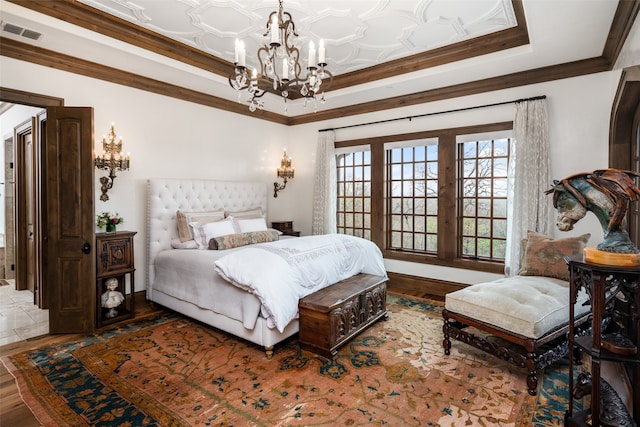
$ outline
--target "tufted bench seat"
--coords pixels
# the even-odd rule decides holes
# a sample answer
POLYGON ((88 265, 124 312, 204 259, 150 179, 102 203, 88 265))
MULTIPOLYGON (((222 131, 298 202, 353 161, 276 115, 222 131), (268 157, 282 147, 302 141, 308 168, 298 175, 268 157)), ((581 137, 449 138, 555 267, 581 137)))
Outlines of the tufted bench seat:
MULTIPOLYGON (((569 307, 569 283, 563 280, 540 276, 516 276, 473 285, 446 295, 443 313, 444 323, 443 329, 445 354, 450 355, 451 339, 459 340, 528 370, 527 384, 529 394, 533 395, 537 393, 537 371, 560 359, 568 354, 566 335, 568 331, 569 307), (494 336, 503 340, 496 340, 487 336, 494 336)), ((587 317, 590 307, 582 304, 588 299, 584 293, 579 296, 575 307, 576 325, 588 326, 587 317)))

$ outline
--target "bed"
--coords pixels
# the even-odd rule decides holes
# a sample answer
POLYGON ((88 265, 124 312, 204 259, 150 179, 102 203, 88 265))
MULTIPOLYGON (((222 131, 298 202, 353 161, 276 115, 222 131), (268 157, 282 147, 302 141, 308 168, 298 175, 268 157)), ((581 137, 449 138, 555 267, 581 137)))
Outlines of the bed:
MULTIPOLYGON (((225 261, 232 266, 242 264, 245 254, 258 251, 261 245, 251 245, 222 250, 176 249, 176 242, 182 237, 177 225, 177 212, 209 211, 223 210, 226 214, 260 210, 266 219, 268 191, 267 184, 256 182, 235 182, 211 180, 162 179, 149 179, 147 187, 146 279, 146 291, 148 300, 214 327, 264 347, 268 358, 272 356, 274 345, 299 332, 299 323, 296 316, 285 324, 281 321, 275 326, 270 310, 265 310, 265 299, 261 292, 249 289, 231 277, 224 278, 220 275, 228 272, 217 264, 225 261)), ((288 246, 303 245, 306 239, 333 238, 329 235, 304 238, 288 237, 266 245, 277 245, 257 255, 251 263, 254 273, 260 260, 273 252, 286 250, 288 246)), ((381 254, 373 256, 367 254, 364 258, 374 258, 369 267, 358 267, 362 271, 348 270, 351 275, 363 272, 372 274, 385 275, 381 254)), ((325 274, 317 267, 314 275, 325 274)), ((285 261, 280 269, 287 270, 285 261)))

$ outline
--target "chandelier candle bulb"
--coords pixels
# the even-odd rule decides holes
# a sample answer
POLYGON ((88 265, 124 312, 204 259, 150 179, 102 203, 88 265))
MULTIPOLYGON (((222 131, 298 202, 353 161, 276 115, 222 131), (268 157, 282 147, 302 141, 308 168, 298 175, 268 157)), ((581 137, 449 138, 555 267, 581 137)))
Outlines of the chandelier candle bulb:
POLYGON ((325 63, 325 48, 324 41, 322 38, 319 43, 318 57, 318 61, 319 65, 324 65, 325 63))
POLYGON ((315 64, 315 53, 316 55, 315 46, 312 40, 309 44, 308 64, 309 67, 313 67, 315 64))
POLYGON ((246 59, 244 43, 245 42, 241 41, 238 44, 238 62, 237 62, 239 66, 244 67, 246 64, 246 59))
POLYGON ((278 17, 275 13, 272 17, 270 29, 271 35, 271 43, 274 44, 279 44, 279 34, 278 17))

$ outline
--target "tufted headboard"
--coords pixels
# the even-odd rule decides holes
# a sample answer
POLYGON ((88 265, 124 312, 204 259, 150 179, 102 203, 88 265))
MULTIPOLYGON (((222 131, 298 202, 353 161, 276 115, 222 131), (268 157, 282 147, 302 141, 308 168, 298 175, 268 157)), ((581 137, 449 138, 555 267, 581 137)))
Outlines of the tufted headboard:
POLYGON ((171 249, 171 240, 178 237, 178 231, 176 221, 176 210, 197 210, 223 208, 228 211, 240 211, 261 206, 266 218, 267 208, 267 184, 259 182, 239 182, 208 180, 176 179, 148 179, 147 192, 147 218, 146 225, 147 229, 146 256, 147 269, 146 274, 146 288, 150 290, 150 285, 154 280, 155 271, 153 267, 155 258, 161 250, 171 249))

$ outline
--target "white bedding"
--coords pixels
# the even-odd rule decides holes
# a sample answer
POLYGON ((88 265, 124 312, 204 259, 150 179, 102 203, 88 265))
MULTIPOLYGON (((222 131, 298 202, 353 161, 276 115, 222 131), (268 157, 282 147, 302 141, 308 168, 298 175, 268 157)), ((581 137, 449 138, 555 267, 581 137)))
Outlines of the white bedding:
POLYGON ((262 304, 262 313, 270 327, 275 326, 281 333, 289 322, 297 317, 298 300, 322 288, 360 273, 364 273, 386 277, 386 273, 381 253, 377 246, 370 241, 356 237, 338 234, 310 236, 248 246, 223 256, 215 261, 215 270, 224 278, 238 287, 256 295, 262 304))
POLYGON ((237 287, 232 285, 217 274, 214 269, 214 261, 230 252, 240 249, 240 248, 223 251, 171 249, 160 252, 157 256, 155 262, 155 281, 153 285, 154 290, 158 291, 180 300, 192 303, 201 308, 210 310, 241 322, 246 329, 253 329, 260 314, 261 304, 256 297, 237 287), (230 305, 229 301, 235 302, 230 305))

